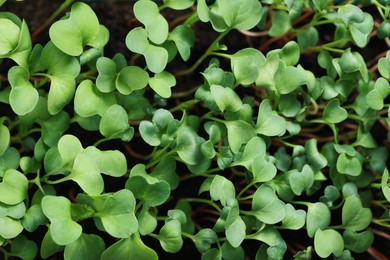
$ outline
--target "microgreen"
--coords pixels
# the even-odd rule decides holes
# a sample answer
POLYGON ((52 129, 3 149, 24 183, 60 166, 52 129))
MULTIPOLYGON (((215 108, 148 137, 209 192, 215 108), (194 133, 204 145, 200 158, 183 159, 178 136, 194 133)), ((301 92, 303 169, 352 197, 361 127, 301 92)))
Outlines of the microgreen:
POLYGON ((168 253, 174 257, 208 259, 243 259, 380 258, 387 250, 379 241, 389 239, 384 234, 390 226, 390 192, 388 167, 390 71, 389 32, 389 3, 385 1, 353 1, 229 0, 139 0, 126 6, 132 15, 124 29, 123 49, 115 49, 108 43, 118 41, 114 32, 105 27, 104 10, 95 14, 95 5, 66 0, 50 18, 30 34, 28 19, 4 10, 13 4, 0 1, 0 253, 5 260, 14 257, 25 259, 49 258, 82 259, 158 259, 168 253), (36 37, 44 31, 49 37, 36 37))

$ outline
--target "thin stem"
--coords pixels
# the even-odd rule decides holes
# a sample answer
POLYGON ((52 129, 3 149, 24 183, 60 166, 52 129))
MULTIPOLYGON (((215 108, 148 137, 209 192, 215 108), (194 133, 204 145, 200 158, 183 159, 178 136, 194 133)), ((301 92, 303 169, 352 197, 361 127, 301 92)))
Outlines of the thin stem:
POLYGON ((220 207, 215 203, 211 200, 204 199, 198 198, 183 198, 185 199, 181 199, 180 201, 187 202, 192 203, 190 202, 200 203, 204 203, 208 204, 213 207, 219 212, 221 212, 222 211, 220 207))
POLYGON ((229 30, 227 30, 219 35, 209 47, 206 51, 190 68, 174 73, 176 77, 177 76, 181 76, 189 74, 196 70, 201 63, 214 51, 216 46, 225 35, 231 31, 229 30))
POLYGON ((237 200, 240 200, 242 195, 251 187, 255 184, 252 182, 251 182, 243 188, 236 197, 237 200))
POLYGON ((37 37, 41 33, 51 24, 52 24, 55 19, 66 9, 74 2, 76 1, 74 0, 66 0, 48 19, 36 30, 32 33, 31 37, 33 42, 35 42, 37 37))

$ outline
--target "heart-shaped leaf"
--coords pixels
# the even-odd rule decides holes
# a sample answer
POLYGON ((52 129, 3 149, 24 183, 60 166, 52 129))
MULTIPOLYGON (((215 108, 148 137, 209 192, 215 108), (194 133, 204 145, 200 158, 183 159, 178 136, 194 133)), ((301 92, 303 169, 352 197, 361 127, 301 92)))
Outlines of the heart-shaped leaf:
POLYGON ((135 233, 138 229, 138 222, 135 216, 134 212, 136 203, 135 199, 133 195, 129 190, 124 189, 115 193, 111 196, 107 198, 102 206, 102 210, 97 213, 97 215, 100 219, 105 230, 112 236, 118 238, 126 238, 135 233))
POLYGON ((236 204, 237 203, 235 197, 235 189, 233 183, 224 177, 219 175, 216 175, 211 183, 210 188, 210 194, 211 198, 215 201, 221 201, 222 206, 231 206, 236 204))
POLYGON ((10 169, 5 172, 0 185, 0 202, 10 205, 14 205, 19 203, 25 199, 27 195, 28 181, 25 175, 14 169, 10 169))
POLYGON ((374 23, 373 17, 369 14, 368 13, 364 13, 364 20, 360 23, 352 23, 348 28, 353 40, 358 47, 362 48, 366 46, 370 38, 370 34, 373 29, 374 23))
POLYGON ((59 154, 61 155, 62 162, 62 166, 65 167, 70 166, 70 170, 76 157, 79 153, 83 151, 83 148, 81 143, 78 138, 72 135, 64 135, 59 140, 57 145, 59 154))
POLYGON ((19 39, 20 30, 19 26, 9 19, 1 18, 0 21, 0 29, 2 33, 2 37, 0 40, 0 55, 4 55, 7 54, 13 50, 18 45, 19 39))
POLYGON ((315 234, 314 239, 314 247, 316 252, 320 257, 325 258, 329 257, 332 253, 336 256, 337 256, 341 255, 344 249, 344 242, 342 236, 336 231, 332 229, 328 229, 324 230, 318 229, 315 234))
POLYGON ((312 238, 315 234, 317 230, 321 229, 325 229, 329 226, 331 218, 331 214, 329 209, 325 204, 320 202, 315 202, 317 203, 309 204, 306 217, 306 224, 307 232, 308 236, 312 238))
POLYGON ((149 79, 149 84, 152 89, 159 95, 164 98, 169 98, 172 94, 171 87, 175 86, 176 84, 176 80, 174 76, 170 73, 166 71, 163 71, 163 72, 155 74, 155 76, 149 79))
POLYGON ((271 180, 276 176, 277 170, 274 164, 273 163, 268 161, 260 155, 257 155, 253 160, 251 170, 252 168, 253 178, 252 183, 266 182, 271 180))
POLYGON ((240 50, 231 56, 231 67, 237 82, 244 85, 248 85, 256 81, 259 75, 259 67, 265 64, 266 61, 264 55, 259 51, 255 49, 251 48, 248 48, 240 50))
POLYGON ((263 185, 258 188, 253 196, 252 209, 251 214, 261 221, 267 224, 274 224, 284 219, 286 215, 286 210, 285 205, 282 201, 278 199, 273 188, 267 185, 263 185))
POLYGON ((345 153, 341 153, 338 158, 337 161, 336 168, 337 166, 337 171, 343 174, 347 174, 353 176, 358 176, 361 174, 362 170, 362 166, 358 158, 349 156, 345 153))
POLYGON ((70 15, 67 19, 58 21, 53 24, 50 28, 49 33, 51 39, 56 46, 62 51, 69 55, 73 56, 77 56, 82 55, 83 49, 86 45, 90 45, 97 36, 100 30, 99 21, 92 9, 88 5, 84 3, 79 2, 72 5, 70 15))
POLYGON ((381 75, 385 78, 389 79, 390 77, 390 51, 388 51, 386 55, 386 57, 382 57, 378 62, 378 69, 381 75))
POLYGON ((152 249, 146 246, 142 241, 138 233, 134 233, 129 237, 118 241, 106 249, 103 253, 101 257, 102 260, 121 259, 143 259, 158 260, 158 256, 156 252, 152 249))
POLYGON ((76 222, 72 220, 71 213, 71 202, 67 198, 58 196, 46 195, 42 200, 42 208, 43 212, 50 221, 51 225, 49 231, 54 242, 58 245, 66 245, 71 243, 77 240, 81 235, 82 231, 82 227, 76 222))
POLYGON ((97 88, 92 81, 88 80, 84 80, 78 86, 75 94, 74 103, 74 108, 77 114, 83 117, 89 117, 95 115, 102 115, 110 107, 116 103, 116 99, 114 93, 101 93, 97 88), (88 102, 85 101, 88 100, 88 102))
POLYGON ((104 187, 104 182, 102 176, 100 175, 100 171, 99 167, 94 160, 90 158, 86 152, 82 152, 77 155, 74 161, 73 170, 72 168, 71 174, 65 177, 74 181, 89 195, 99 195, 103 191, 104 187))
POLYGON ((99 73, 97 78, 96 81, 96 85, 99 90, 100 91, 104 93, 108 93, 112 91, 116 88, 115 82, 117 74, 117 67, 115 61, 105 57, 100 57, 97 61, 96 63, 96 67, 99 73))
POLYGON ((307 156, 311 165, 314 169, 320 169, 324 168, 327 164, 328 162, 325 156, 320 153, 319 152, 317 148, 317 140, 315 139, 311 139, 307 141, 305 145, 306 156, 307 156))
MULTIPOLYGON (((185 25, 179 25, 169 34, 168 39, 172 40, 175 44, 178 51, 183 60, 186 61, 188 60, 190 56, 191 48, 193 47, 195 40, 195 36, 193 31, 189 26, 185 25)), ((182 1, 178 1, 176 2, 180 2, 182 1)))
POLYGON ((64 259, 100 259, 101 255, 105 248, 105 244, 102 238, 94 234, 87 234, 83 233, 77 240, 69 244, 65 247, 64 254, 64 259))
POLYGON ((234 153, 238 153, 240 149, 241 145, 246 143, 254 137, 256 136, 256 132, 255 130, 251 125, 244 121, 240 120, 237 120, 233 121, 225 121, 224 123, 227 129, 228 135, 228 140, 230 147, 231 151, 234 153))
POLYGON ((222 86, 218 85, 211 85, 210 88, 211 93, 217 105, 222 112, 227 111, 233 112, 237 112, 242 106, 242 102, 239 96, 230 88, 226 88, 222 86))
POLYGON ((181 234, 181 225, 180 221, 176 220, 169 220, 171 221, 165 223, 163 227, 160 230, 158 237, 159 240, 162 248, 167 252, 171 253, 175 253, 179 251, 182 247, 183 243, 182 235, 181 234))
POLYGON ((167 64, 168 60, 168 53, 166 49, 162 47, 155 46, 150 44, 148 40, 148 33, 144 28, 137 27, 129 32, 126 38, 126 45, 128 49, 136 53, 142 54, 145 58, 149 70, 155 73, 159 73, 163 71, 167 64))
POLYGON ((108 138, 120 138, 126 130, 130 128, 128 121, 128 116, 126 111, 122 106, 115 104, 106 110, 104 114, 103 113, 102 118, 99 125, 99 130, 102 135, 108 138))
POLYGON ((163 0, 164 4, 164 6, 166 6, 172 9, 177 10, 182 10, 186 9, 190 7, 194 4, 194 0, 163 0))
POLYGON ((363 208, 361 200, 355 196, 349 196, 345 201, 342 211, 342 219, 343 227, 350 230, 354 231, 358 231, 362 230, 368 226, 371 222, 372 216, 371 210, 368 208, 363 208))
POLYGON ((240 216, 238 206, 233 206, 229 211, 226 221, 225 228, 226 226, 226 232, 225 230, 226 237, 230 244, 235 248, 236 248, 241 245, 241 244, 244 240, 246 235, 246 227, 245 223, 240 216))
POLYGON ((286 129, 286 123, 285 119, 276 114, 272 109, 270 102, 267 98, 261 102, 259 109, 258 116, 256 124, 256 132, 267 136, 276 136, 280 135, 284 133, 286 129))
POLYGON ((381 110, 383 108, 385 99, 390 93, 390 86, 389 82, 385 79, 381 77, 375 81, 375 84, 374 89, 367 94, 366 99, 367 104, 373 109, 377 110, 381 110))
POLYGON ((287 12, 283 11, 277 11, 273 13, 271 21, 271 27, 268 33, 271 37, 275 37, 280 36, 286 33, 291 28, 290 19, 290 18, 287 12))
POLYGON ((8 148, 10 144, 10 133, 9 129, 5 126, 6 125, 0 124, 0 157, 3 156, 3 155, 8 148))
POLYGON ((347 118, 348 114, 348 113, 344 108, 340 107, 340 100, 338 99, 332 99, 326 106, 323 112, 323 119, 329 123, 339 123, 343 121, 347 118))
POLYGON ((134 13, 136 17, 140 22, 144 24, 147 31, 149 39, 156 44, 161 44, 167 39, 168 35, 168 23, 165 19, 160 13, 157 4, 152 1, 146 0, 140 0, 135 3, 133 9, 134 7, 134 13))
POLYGON ((292 191, 297 195, 299 196, 301 195, 303 191, 307 191, 311 188, 314 183, 314 173, 310 166, 306 164, 305 164, 302 170, 302 171, 293 170, 289 176, 289 179, 292 191))
POLYGON ((117 74, 116 81, 115 80, 116 87, 119 92, 124 95, 128 95, 132 93, 132 91, 142 89, 147 85, 149 78, 149 77, 148 73, 139 67, 135 66, 128 66, 124 68, 117 74))
POLYGON ((287 229, 294 230, 298 230, 302 228, 305 224, 306 218, 306 213, 304 210, 298 209, 300 210, 295 210, 293 206, 291 204, 287 204, 285 205, 286 209, 286 216, 282 221, 282 227, 287 229))
POLYGON ((244 2, 240 1, 218 1, 219 5, 220 12, 226 24, 230 28, 235 28, 241 30, 248 30, 256 26, 260 22, 261 16, 262 6, 258 1, 254 0, 248 0, 244 2))
POLYGON ((8 72, 8 77, 12 88, 9 97, 9 102, 14 112, 19 115, 24 115, 30 112, 34 109, 38 102, 39 95, 37 90, 33 86, 29 79, 30 76, 28 70, 22 67, 18 66, 13 66, 8 72))
POLYGON ((20 220, 15 219, 10 217, 0 217, 0 236, 5 239, 12 239, 16 237, 23 231, 23 227, 20 221, 20 220))
POLYGON ((374 236, 372 232, 368 231, 365 231, 361 233, 357 233, 353 231, 349 230, 345 230, 343 234, 344 244, 345 242, 345 248, 357 253, 362 253, 366 251, 372 244, 374 240, 374 236))

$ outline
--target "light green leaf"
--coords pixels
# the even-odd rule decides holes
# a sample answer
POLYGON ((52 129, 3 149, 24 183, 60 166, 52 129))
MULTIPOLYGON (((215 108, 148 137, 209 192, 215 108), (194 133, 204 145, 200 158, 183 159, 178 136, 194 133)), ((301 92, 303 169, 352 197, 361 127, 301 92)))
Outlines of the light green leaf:
POLYGON ((141 211, 137 217, 138 221, 138 231, 139 231, 141 235, 146 235, 151 233, 156 229, 157 225, 157 220, 155 214, 154 214, 150 211, 150 207, 146 205, 144 205, 141 211))
POLYGON ((354 231, 358 231, 362 230, 368 226, 371 222, 372 218, 372 214, 370 208, 363 208, 361 200, 355 196, 349 196, 345 201, 342 211, 342 223, 344 228, 350 230, 354 231))
POLYGON ((286 129, 286 123, 285 119, 276 114, 277 113, 272 110, 272 108, 268 99, 264 99, 261 103, 259 109, 258 116, 256 124, 256 132, 267 136, 276 136, 280 135, 284 133, 286 129))
POLYGON ((319 152, 317 148, 317 140, 315 139, 311 139, 306 142, 305 147, 306 156, 307 156, 312 167, 316 169, 320 169, 324 168, 327 164, 328 162, 325 156, 320 153, 319 152))
POLYGON ((10 144, 10 133, 9 129, 5 126, 6 125, 0 124, 0 157, 3 156, 3 155, 8 148, 10 144))
POLYGON ((123 68, 117 75, 115 83, 117 89, 120 93, 124 95, 128 95, 130 94, 135 90, 143 89, 148 83, 149 77, 148 73, 141 68, 136 66, 128 66, 124 68, 123 68))
POLYGON ((127 238, 122 239, 112 245, 104 251, 101 257, 102 260, 121 259, 139 259, 158 260, 158 256, 156 252, 152 249, 146 246, 141 239, 138 233, 136 233, 127 238))
POLYGON ((386 55, 386 57, 382 57, 378 62, 378 69, 381 75, 385 78, 390 79, 390 51, 388 51, 386 55))
POLYGON ((176 220, 172 220, 170 221, 165 223, 163 227, 160 230, 159 235, 158 233, 158 238, 162 248, 167 252, 171 253, 175 253, 179 251, 182 247, 183 243, 183 240, 181 234, 181 225, 180 221, 176 220))
POLYGON ((381 185, 382 191, 386 199, 390 202, 390 185, 388 183, 389 177, 389 173, 387 168, 386 167, 383 173, 381 181, 381 185))
POLYGON ((72 135, 67 134, 61 137, 57 145, 59 154, 61 155, 62 162, 62 166, 64 167, 69 166, 70 170, 76 157, 79 153, 83 151, 83 148, 81 143, 78 138, 72 135))
MULTIPOLYGON (((184 61, 186 61, 190 58, 191 48, 193 47, 195 40, 195 36, 193 31, 189 26, 185 25, 180 25, 176 27, 175 27, 172 32, 171 31, 167 39, 173 40, 175 44, 180 55, 184 61)), ((185 1, 175 1, 179 3, 185 1)), ((192 0, 189 1, 193 2, 192 0)))
POLYGON ((0 202, 10 205, 14 205, 19 203, 24 200, 27 196, 28 184, 28 180, 25 175, 14 169, 10 169, 5 172, 0 185, 0 202))
POLYGON ((264 55, 259 51, 253 48, 248 48, 240 50, 231 56, 231 67, 237 82, 244 85, 248 85, 256 81, 259 75, 259 70, 260 66, 264 65, 266 61, 264 55))
POLYGON ((230 28, 235 28, 241 30, 247 30, 251 29, 257 25, 260 21, 261 17, 261 13, 262 7, 259 1, 255 0, 246 0, 245 4, 240 1, 218 1, 219 7, 220 12, 226 24, 230 28))
POLYGON ((210 194, 211 198, 215 201, 221 201, 222 206, 232 206, 236 204, 237 203, 235 197, 235 188, 232 182, 225 178, 225 177, 218 175, 216 175, 213 179, 213 180, 210 186, 210 194))
POLYGON ((105 244, 102 238, 94 234, 85 234, 83 233, 77 240, 67 245, 66 246, 64 252, 64 260, 89 260, 100 259, 101 256, 105 248, 105 244))
POLYGON ((336 256, 338 256, 342 254, 344 249, 344 242, 342 236, 336 231, 332 229, 323 230, 319 229, 318 229, 315 234, 314 241, 314 247, 316 252, 320 257, 325 258, 329 257, 332 253, 336 256))
POLYGON ((176 80, 174 76, 170 73, 166 71, 163 71, 163 72, 155 74, 155 76, 149 79, 149 84, 152 89, 159 95, 164 98, 168 98, 171 97, 172 93, 171 88, 172 87, 176 85, 176 80))
POLYGON ((156 44, 161 44, 167 39, 168 33, 168 23, 165 19, 160 13, 157 4, 152 1, 148 0, 140 0, 135 3, 133 8, 135 16, 140 22, 144 24, 147 31, 149 39, 156 44))
POLYGON ((12 239, 16 237, 23 231, 23 227, 20 221, 10 217, 0 217, 0 236, 5 239, 12 239))
POLYGON ((99 34, 100 28, 98 19, 92 9, 85 3, 78 2, 73 4, 71 9, 70 16, 66 19, 57 21, 50 27, 49 34, 51 39, 56 46, 62 51, 69 55, 74 56, 79 56, 83 53, 83 49, 86 45, 90 45, 99 34))
POLYGON ((295 210, 293 206, 291 204, 287 204, 285 205, 286 209, 286 216, 282 221, 282 228, 293 230, 298 230, 302 228, 305 224, 306 218, 306 213, 304 210, 298 209, 300 210, 295 210))
POLYGON ((344 108, 340 107, 340 100, 338 99, 332 99, 326 106, 323 112, 323 119, 329 123, 339 123, 343 121, 347 118, 348 114, 348 113, 344 108))
POLYGON ((312 238, 315 234, 317 230, 321 229, 325 229, 329 226, 331 218, 331 214, 329 209, 325 204, 320 202, 315 202, 317 203, 309 204, 306 217, 306 223, 307 233, 310 238, 312 238))
POLYGON ((138 222, 136 218, 134 213, 136 202, 134 197, 131 191, 124 189, 122 189, 106 199, 104 203, 101 211, 96 214, 100 219, 105 230, 112 236, 118 238, 126 238, 135 233, 138 229, 138 222))
POLYGON ((165 6, 166 6, 172 9, 177 10, 183 10, 189 8, 194 4, 194 0, 163 0, 165 6))
POLYGON ((308 27, 310 28, 303 29, 298 31, 297 36, 297 41, 302 52, 303 51, 304 51, 311 47, 313 47, 317 45, 318 44, 319 36, 318 30, 314 27, 308 27))
POLYGON ((301 172, 297 171, 298 170, 293 170, 289 176, 289 180, 291 187, 291 188, 295 195, 296 195, 300 196, 304 190, 305 191, 308 192, 311 187, 313 186, 314 182, 314 173, 310 166, 306 164, 305 164, 301 172))
POLYGON ((81 152, 75 157, 73 168, 70 174, 65 178, 75 181, 83 190, 85 192, 89 195, 99 195, 103 191, 104 187, 104 182, 102 176, 100 175, 100 171, 99 167, 96 162, 88 156, 87 152, 81 152))
POLYGON ((291 28, 290 19, 288 13, 284 11, 275 11, 272 16, 271 21, 271 27, 268 33, 271 37, 275 37, 280 36, 286 33, 291 28))
POLYGON ((338 158, 337 161, 336 168, 337 166, 337 171, 343 174, 347 174, 353 176, 359 176, 362 172, 362 166, 358 158, 350 156, 345 153, 341 153, 338 158))
POLYGON ((283 67, 283 66, 278 69, 278 70, 275 76, 275 81, 277 90, 282 94, 288 94, 294 91, 304 84, 307 83, 307 75, 304 69, 291 66, 283 67))
POLYGON ((204 228, 200 230, 199 231, 193 238, 193 242, 194 242, 196 247, 200 253, 204 253, 210 249, 211 245, 217 241, 218 237, 214 230, 213 230, 209 228, 204 228))
POLYGON ((244 121, 240 120, 235 120, 233 121, 224 121, 224 123, 227 129, 228 135, 228 140, 230 147, 231 151, 235 154, 239 152, 241 145, 246 143, 251 139, 256 136, 256 132, 255 130, 251 125, 244 121))
POLYGON ((97 88, 92 81, 88 80, 84 80, 78 86, 75 94, 74 103, 74 108, 77 114, 83 117, 89 117, 95 115, 102 115, 108 108, 117 103, 114 93, 103 93, 99 92, 97 88), (84 101, 88 100, 88 102, 84 101))
POLYGON ((30 112, 34 109, 38 102, 39 96, 38 92, 33 86, 29 79, 30 76, 28 70, 22 67, 18 66, 13 66, 8 72, 8 76, 11 87, 11 91, 9 97, 9 102, 13 111, 19 115, 25 115, 30 112))
POLYGON ((370 91, 366 96, 366 101, 367 103, 372 109, 379 110, 383 109, 384 105, 384 101, 386 97, 390 94, 390 86, 389 82, 385 79, 381 77, 375 81, 375 85, 373 90, 370 91))
POLYGON ((364 13, 364 20, 360 23, 351 23, 351 24, 348 28, 353 40, 357 46, 361 48, 365 47, 370 39, 370 34, 373 29, 374 23, 373 17, 369 14, 368 13, 364 13))
POLYGON ((230 88, 226 88, 222 86, 218 85, 211 85, 210 88, 211 93, 217 105, 222 112, 227 111, 233 112, 237 112, 242 106, 242 102, 239 96, 230 88))
POLYGON ((231 245, 235 248, 239 247, 244 240, 246 235, 246 227, 245 223, 242 219, 239 214, 239 210, 238 206, 233 206, 229 211, 226 221, 225 227, 226 227, 225 233, 227 239, 231 245))
POLYGON ((58 245, 66 245, 71 243, 77 240, 81 235, 82 231, 82 227, 76 222, 72 220, 71 213, 71 202, 67 198, 58 196, 46 195, 42 200, 42 208, 43 212, 50 221, 51 223, 49 231, 54 242, 58 245))
POLYGON ((276 176, 277 170, 274 164, 273 163, 268 161, 260 155, 257 155, 253 160, 251 170, 252 168, 253 178, 252 183, 266 182, 271 180, 276 176))
POLYGON ((145 57, 147 65, 149 70, 155 73, 159 73, 163 71, 167 64, 168 60, 168 53, 166 49, 162 47, 155 46, 150 44, 148 40, 148 33, 144 28, 137 27, 129 32, 125 40, 127 48, 133 52, 141 54, 145 57))
POLYGON ((286 215, 286 210, 285 205, 276 195, 274 189, 267 185, 261 185, 256 191, 253 198, 251 215, 255 216, 259 220, 267 224, 274 224, 284 219, 286 215))
POLYGON ((96 80, 96 85, 99 90, 100 91, 104 93, 108 93, 112 91, 116 88, 115 82, 117 74, 117 66, 115 62, 115 61, 105 57, 100 57, 97 61, 96 63, 96 67, 99 73, 96 80))
POLYGON ((15 49, 18 44, 19 40, 20 29, 19 26, 9 19, 1 18, 0 21, 0 31, 2 32, 2 36, 0 40, 0 55, 5 55, 9 53, 14 49, 15 49))
POLYGON ((130 126, 128 122, 128 116, 126 111, 122 106, 115 104, 106 110, 102 116, 102 118, 99 125, 99 130, 101 134, 107 138, 121 138, 123 134, 126 130, 130 128, 130 126))

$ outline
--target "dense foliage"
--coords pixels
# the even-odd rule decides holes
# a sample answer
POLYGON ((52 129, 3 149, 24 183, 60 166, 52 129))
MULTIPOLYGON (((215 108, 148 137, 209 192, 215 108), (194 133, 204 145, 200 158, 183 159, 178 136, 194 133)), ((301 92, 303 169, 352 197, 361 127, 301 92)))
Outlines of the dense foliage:
POLYGON ((134 18, 124 43, 129 51, 108 58, 104 53, 110 34, 90 6, 84 3, 66 0, 45 24, 50 40, 44 43, 33 43, 27 21, 0 8, 0 110, 0 251, 5 258, 18 257, 23 259, 48 258, 56 254, 68 259, 158 259, 160 252, 177 253, 192 246, 202 259, 244 259, 245 255, 258 259, 308 259, 312 257, 349 259, 368 252, 379 258, 389 252, 386 248, 371 247, 375 238, 388 239, 390 198, 389 175, 387 168, 389 147, 390 41, 390 1, 347 1, 343 2, 316 0, 215 0, 166 0, 162 1, 140 0, 133 5, 134 18), (197 58, 191 51, 200 41, 195 27, 203 23, 216 33, 215 40, 197 58), (241 49, 232 52, 227 40, 231 34, 241 35, 241 49), (375 57, 367 56, 367 46, 376 47, 375 57), (166 11, 179 15, 171 21, 165 17, 166 11), (64 10, 70 11, 63 17, 56 19, 64 10))

